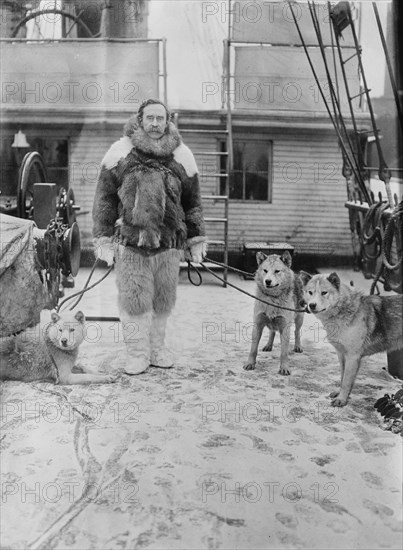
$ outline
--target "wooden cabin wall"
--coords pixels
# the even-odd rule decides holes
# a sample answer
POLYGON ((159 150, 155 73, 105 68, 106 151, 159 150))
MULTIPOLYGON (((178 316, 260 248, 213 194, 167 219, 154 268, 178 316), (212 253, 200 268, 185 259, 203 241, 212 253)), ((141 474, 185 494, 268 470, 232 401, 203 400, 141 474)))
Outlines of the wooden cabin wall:
MULTIPOLYGON (((289 242, 301 253, 326 255, 333 254, 350 256, 352 254, 348 212, 344 205, 346 198, 346 184, 341 172, 342 168, 341 154, 333 135, 295 133, 266 133, 264 138, 273 142, 272 191, 272 202, 229 200, 229 249, 234 252, 242 250, 245 242, 289 242)), ((201 175, 202 191, 204 195, 219 194, 218 178, 214 178, 208 175, 216 170, 215 159, 196 155, 201 175)), ((190 133, 186 135, 186 143, 194 151, 217 151, 219 140, 223 138, 218 134, 214 137, 190 133)), ((204 201, 205 214, 209 217, 218 217, 223 215, 223 202, 204 201)), ((207 227, 208 237, 213 240, 221 240, 223 233, 222 223, 210 223, 207 227)))
MULTIPOLYGON (((333 135, 329 132, 271 132, 265 133, 265 138, 273 142, 272 202, 237 201, 231 200, 229 204, 229 247, 232 252, 242 251, 245 242, 290 242, 298 252, 310 254, 351 256, 352 252, 348 216, 348 211, 344 206, 346 199, 346 185, 341 173, 341 155, 333 135)), ((69 140, 69 186, 73 188, 76 202, 81 208, 77 218, 84 248, 90 248, 92 241, 92 219, 91 212, 101 160, 112 143, 122 136, 123 123, 83 125, 79 128, 53 129, 30 125, 23 126, 29 140, 33 141, 34 137, 65 138, 69 140)), ((219 194, 218 178, 210 176, 219 169, 218 157, 204 156, 200 152, 217 152, 224 134, 206 134, 195 130, 181 135, 195 154, 198 164, 203 195, 219 194)), ((206 217, 219 217, 224 215, 224 203, 219 201, 203 200, 206 217)), ((211 240, 223 240, 223 224, 209 223, 206 229, 211 240)), ((2 137, 11 143, 16 129, 9 127, 2 137)), ((243 136, 241 129, 236 130, 243 136)))
POLYGON ((112 143, 117 140, 122 136, 122 125, 116 128, 104 127, 84 127, 79 135, 71 138, 70 143, 70 185, 74 189, 75 201, 81 208, 80 214, 77 219, 79 225, 82 243, 83 247, 90 247, 92 240, 92 207, 94 199, 97 181, 100 170, 101 161, 112 143))
MULTIPOLYGON (((325 255, 351 255, 351 241, 347 210, 344 206, 346 199, 345 181, 341 173, 342 164, 340 152, 333 136, 300 134, 267 134, 265 138, 273 141, 272 202, 229 200, 229 248, 234 252, 242 250, 245 242, 289 242, 301 253, 325 255)), ((70 149, 70 184, 74 189, 76 201, 81 207, 81 214, 78 219, 84 247, 91 243, 92 226, 91 211, 100 163, 109 146, 121 136, 121 126, 113 129, 84 128, 79 136, 71 138, 70 149)), ((194 153, 198 164, 203 195, 219 194, 218 178, 210 176, 219 170, 218 157, 206 156, 200 153, 218 151, 222 136, 195 132, 183 134, 184 141, 194 153)), ((221 201, 203 200, 206 217, 220 217, 224 215, 224 205, 221 201)), ((207 232, 210 239, 220 241, 223 237, 223 225, 219 223, 208 223, 207 232)))

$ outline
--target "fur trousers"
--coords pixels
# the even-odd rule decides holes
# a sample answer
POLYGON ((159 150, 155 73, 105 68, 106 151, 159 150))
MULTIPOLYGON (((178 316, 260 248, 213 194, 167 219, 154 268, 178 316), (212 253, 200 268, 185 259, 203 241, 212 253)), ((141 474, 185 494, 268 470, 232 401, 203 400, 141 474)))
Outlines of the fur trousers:
POLYGON ((138 315, 146 312, 153 311, 158 314, 171 312, 175 304, 179 273, 180 251, 175 249, 166 250, 151 256, 146 256, 129 247, 119 246, 115 267, 118 292, 119 312, 123 311, 131 315, 138 315))

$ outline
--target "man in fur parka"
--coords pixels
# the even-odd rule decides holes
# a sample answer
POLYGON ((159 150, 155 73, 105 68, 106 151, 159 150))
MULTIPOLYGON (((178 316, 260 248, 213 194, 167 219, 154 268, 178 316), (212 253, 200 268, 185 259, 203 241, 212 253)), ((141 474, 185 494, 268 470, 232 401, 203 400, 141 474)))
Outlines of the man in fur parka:
POLYGON ((182 141, 165 105, 157 100, 147 100, 140 107, 137 115, 129 119, 124 128, 124 136, 112 145, 102 161, 93 208, 93 231, 97 257, 105 261, 109 265, 115 264, 120 316, 127 353, 127 360, 125 370, 129 375, 143 373, 150 365, 168 368, 173 365, 172 357, 164 344, 167 320, 175 304, 181 251, 185 249, 185 256, 195 262, 201 262, 205 252, 205 232, 197 167, 191 151, 182 141))

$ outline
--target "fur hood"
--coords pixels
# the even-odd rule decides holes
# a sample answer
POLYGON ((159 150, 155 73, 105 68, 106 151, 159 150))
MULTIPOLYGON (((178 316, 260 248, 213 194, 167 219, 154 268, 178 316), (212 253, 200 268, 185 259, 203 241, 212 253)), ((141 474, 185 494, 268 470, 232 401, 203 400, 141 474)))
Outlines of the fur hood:
POLYGON ((181 138, 179 133, 174 124, 170 122, 168 123, 166 133, 160 138, 156 140, 149 137, 142 127, 139 126, 136 116, 132 116, 127 122, 124 127, 124 135, 129 137, 131 142, 135 148, 143 153, 161 158, 171 156, 181 143, 181 138))

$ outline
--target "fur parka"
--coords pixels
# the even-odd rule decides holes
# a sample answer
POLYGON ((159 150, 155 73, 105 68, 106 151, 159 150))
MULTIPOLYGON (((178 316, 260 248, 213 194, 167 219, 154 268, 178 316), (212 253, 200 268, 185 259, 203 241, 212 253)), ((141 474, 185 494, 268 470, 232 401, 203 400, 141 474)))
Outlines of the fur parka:
POLYGON ((147 252, 172 248, 181 249, 192 244, 205 240, 205 231, 201 201, 197 167, 191 151, 183 142, 175 126, 169 123, 165 134, 158 140, 151 139, 137 123, 136 117, 132 117, 125 125, 123 137, 112 145, 102 161, 93 208, 93 235, 96 239, 114 236, 116 225, 120 226, 120 236, 124 243, 147 252))

